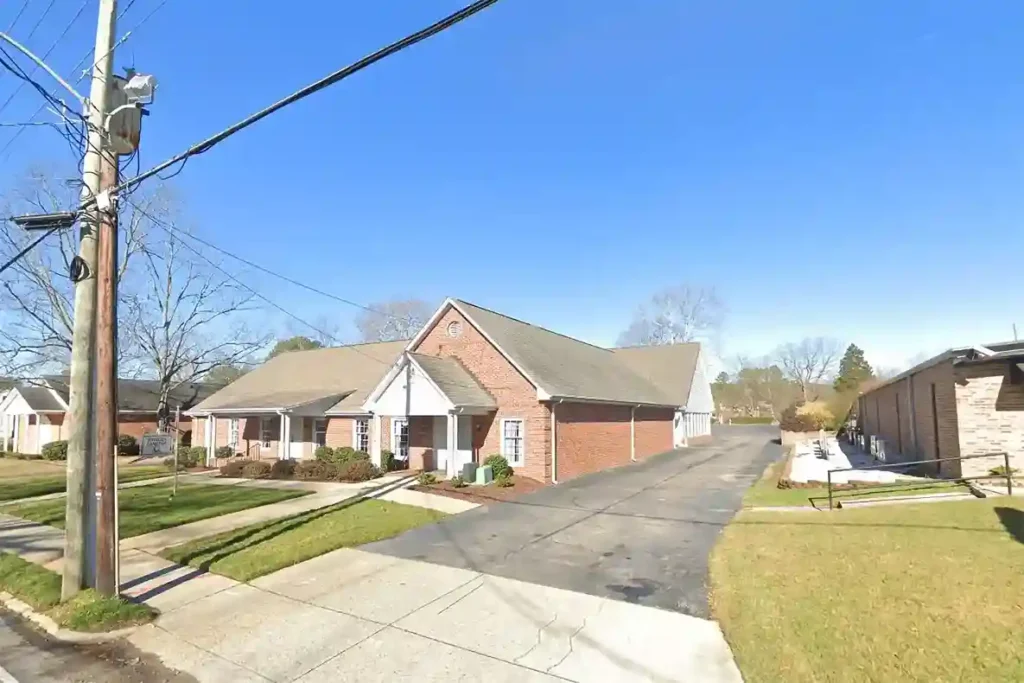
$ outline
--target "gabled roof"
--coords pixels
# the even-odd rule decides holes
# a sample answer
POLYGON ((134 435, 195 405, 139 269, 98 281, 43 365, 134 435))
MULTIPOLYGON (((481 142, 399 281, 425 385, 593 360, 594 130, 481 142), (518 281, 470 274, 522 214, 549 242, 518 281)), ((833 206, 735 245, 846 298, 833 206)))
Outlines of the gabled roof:
POLYGON ((448 300, 435 318, 450 305, 455 307, 495 345, 538 389, 539 398, 560 398, 667 406, 683 405, 635 371, 611 350, 587 343, 461 300, 448 300))
MULTIPOLYGON (((124 412, 155 412, 159 409, 160 382, 156 380, 119 379, 117 391, 118 409, 124 412)), ((168 407, 172 410, 179 406, 182 410, 188 410, 200 401, 210 396, 223 387, 219 384, 201 383, 185 383, 172 388, 168 396, 168 407)), ((69 400, 69 376, 47 376, 43 378, 48 386, 54 390, 66 405, 69 400)), ((35 390, 41 387, 30 387, 35 390)))
POLYGON ((659 389, 677 405, 686 406, 689 402, 692 384, 700 354, 700 344, 696 342, 688 342, 668 345, 624 347, 612 349, 616 356, 634 371, 659 389))
POLYGON ((485 408, 497 408, 496 401, 457 359, 451 357, 443 358, 421 354, 409 353, 409 358, 413 360, 441 392, 456 406, 469 406, 485 408))
POLYGON ((40 412, 64 412, 67 408, 66 401, 62 403, 62 398, 46 387, 40 386, 23 385, 15 388, 19 394, 33 411, 40 412))
POLYGON ((366 397, 404 349, 406 340, 390 342, 382 342, 282 353, 241 377, 195 406, 191 412, 199 414, 217 410, 262 410, 289 409, 337 396, 337 401, 325 412, 330 413, 361 412, 361 406, 366 397))
POLYGON ((1024 351, 1024 341, 1004 341, 980 345, 950 348, 862 392, 861 395, 868 395, 882 388, 903 380, 924 370, 948 361, 957 362, 991 360, 1007 360, 1017 352, 1024 351))

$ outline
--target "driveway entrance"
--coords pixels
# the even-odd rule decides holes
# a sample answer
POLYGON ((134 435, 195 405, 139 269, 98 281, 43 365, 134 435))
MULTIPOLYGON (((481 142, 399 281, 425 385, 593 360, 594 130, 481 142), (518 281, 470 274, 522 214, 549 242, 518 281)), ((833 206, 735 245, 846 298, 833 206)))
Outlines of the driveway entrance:
POLYGON ((589 475, 538 491, 512 502, 486 506, 388 540, 363 546, 362 550, 450 566, 667 609, 702 617, 707 615, 706 581, 708 556, 720 532, 738 510, 745 490, 773 459, 781 458, 781 447, 771 441, 778 436, 777 428, 739 426, 716 429, 714 446, 675 450, 626 467, 589 475))

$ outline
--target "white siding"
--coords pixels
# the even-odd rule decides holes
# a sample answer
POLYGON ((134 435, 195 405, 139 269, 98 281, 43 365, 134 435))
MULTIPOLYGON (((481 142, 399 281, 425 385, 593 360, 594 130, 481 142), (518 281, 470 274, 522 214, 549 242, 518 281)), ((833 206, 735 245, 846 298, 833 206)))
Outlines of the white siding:
POLYGON ((452 408, 451 403, 414 364, 408 363, 392 380, 374 404, 373 411, 379 415, 389 416, 426 415, 446 415, 452 408))

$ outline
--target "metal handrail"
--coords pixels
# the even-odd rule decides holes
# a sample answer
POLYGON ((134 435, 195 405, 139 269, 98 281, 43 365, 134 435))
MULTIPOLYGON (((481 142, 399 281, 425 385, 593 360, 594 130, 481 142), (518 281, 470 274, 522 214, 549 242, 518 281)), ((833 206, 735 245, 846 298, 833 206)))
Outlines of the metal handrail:
MULTIPOLYGON (((827 476, 829 510, 834 510, 832 472, 840 472, 874 470, 895 469, 913 465, 936 463, 950 461, 960 461, 981 458, 989 458, 1003 456, 1004 462, 1004 474, 1007 485, 1007 494, 1013 496, 1012 472, 1008 452, 991 452, 993 453, 978 454, 948 458, 941 458, 874 465, 862 467, 836 468, 828 469, 827 476)), ((960 477, 956 481, 967 481, 973 479, 988 479, 994 476, 960 477)), ((897 486, 920 485, 918 481, 902 483, 894 482, 887 486, 897 486)))

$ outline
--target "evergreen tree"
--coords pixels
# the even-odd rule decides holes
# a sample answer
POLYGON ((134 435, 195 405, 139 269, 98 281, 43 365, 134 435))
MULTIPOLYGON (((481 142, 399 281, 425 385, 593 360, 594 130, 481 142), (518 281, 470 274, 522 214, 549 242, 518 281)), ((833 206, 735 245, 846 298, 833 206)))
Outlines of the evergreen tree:
POLYGON ((840 393, 855 390, 865 381, 873 377, 874 373, 870 365, 865 358, 863 350, 854 344, 850 344, 840 361, 839 372, 833 384, 835 390, 840 393))

